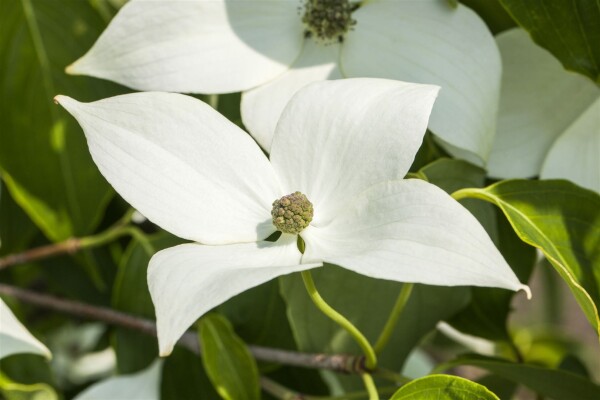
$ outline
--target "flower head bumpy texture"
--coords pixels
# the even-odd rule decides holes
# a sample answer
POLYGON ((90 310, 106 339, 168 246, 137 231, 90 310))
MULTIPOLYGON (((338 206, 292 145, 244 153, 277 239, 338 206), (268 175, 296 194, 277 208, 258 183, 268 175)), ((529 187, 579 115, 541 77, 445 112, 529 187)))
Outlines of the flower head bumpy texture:
POLYGON ((275 227, 285 233, 294 234, 298 234, 308 226, 312 220, 314 211, 312 204, 305 195, 298 191, 287 195, 273 202, 273 208, 271 213, 275 227))
POLYGON ((306 27, 308 33, 312 36, 324 41, 333 40, 337 40, 342 41, 344 35, 356 22, 351 15, 353 8, 349 0, 307 0, 305 6, 305 11, 302 20, 306 27))

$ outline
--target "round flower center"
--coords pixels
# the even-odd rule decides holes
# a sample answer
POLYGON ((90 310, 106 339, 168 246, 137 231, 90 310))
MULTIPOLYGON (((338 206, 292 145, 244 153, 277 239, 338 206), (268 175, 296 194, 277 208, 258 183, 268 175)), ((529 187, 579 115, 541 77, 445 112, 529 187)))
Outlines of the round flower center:
POLYGON ((351 4, 349 0, 306 0, 304 7, 305 11, 302 20, 306 27, 307 34, 325 42, 335 40, 342 41, 344 34, 357 22, 351 17, 351 13, 357 8, 357 4, 351 4))
POLYGON ((307 227, 312 220, 313 216, 313 205, 302 192, 295 192, 279 199, 273 202, 273 207, 271 212, 273 223, 277 229, 285 233, 297 234, 307 227))

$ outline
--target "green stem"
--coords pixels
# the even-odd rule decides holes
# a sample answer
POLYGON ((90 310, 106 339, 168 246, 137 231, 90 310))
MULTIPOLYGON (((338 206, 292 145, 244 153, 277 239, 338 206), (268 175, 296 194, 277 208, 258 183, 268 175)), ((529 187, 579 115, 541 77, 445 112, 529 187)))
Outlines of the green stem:
POLYGON ((80 249, 83 249, 97 247, 113 241, 117 239, 122 236, 129 235, 138 235, 134 228, 130 226, 117 226, 109 229, 96 235, 84 237, 79 239, 79 245, 80 249))
POLYGON ((455 191, 450 196, 457 201, 464 199, 471 198, 475 198, 486 201, 490 202, 490 200, 486 197, 484 192, 480 189, 474 188, 466 188, 455 191))
POLYGON ((379 400, 379 396, 373 379, 371 375, 367 373, 365 373, 361 375, 365 386, 369 395, 369 400, 379 400))
POLYGON ((387 321, 374 347, 376 354, 380 354, 387 344, 406 305, 413 289, 415 283, 404 283, 400 291, 399 295, 387 321))
POLYGON ((368 341, 360 331, 348 320, 329 305, 325 301, 320 295, 317 290, 310 271, 301 271, 301 274, 307 291, 313 302, 322 312, 347 331, 355 340, 361 348, 366 358, 365 366, 369 371, 377 367, 377 359, 376 354, 368 341))

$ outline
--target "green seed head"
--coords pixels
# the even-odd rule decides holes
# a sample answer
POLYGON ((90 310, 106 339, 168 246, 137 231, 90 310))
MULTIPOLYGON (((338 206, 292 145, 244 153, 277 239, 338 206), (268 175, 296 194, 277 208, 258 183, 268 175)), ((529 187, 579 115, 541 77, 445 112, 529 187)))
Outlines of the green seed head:
POLYGON ((306 0, 304 8, 305 10, 302 20, 305 25, 307 33, 308 34, 324 42, 335 41, 342 41, 344 34, 357 22, 350 16, 355 6, 350 3, 350 0, 306 0))
POLYGON ((295 192, 279 199, 273 202, 272 215, 273 223, 277 229, 285 233, 298 234, 309 225, 313 217, 313 205, 303 193, 295 192))

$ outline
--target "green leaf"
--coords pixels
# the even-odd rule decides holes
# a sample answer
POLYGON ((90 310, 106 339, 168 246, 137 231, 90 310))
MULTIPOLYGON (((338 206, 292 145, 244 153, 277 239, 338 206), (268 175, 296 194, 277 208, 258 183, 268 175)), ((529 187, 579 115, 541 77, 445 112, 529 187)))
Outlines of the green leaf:
POLYGON ((99 99, 116 94, 119 86, 85 77, 67 77, 63 68, 86 51, 105 27, 105 23, 87 1, 65 0, 59 5, 52 1, 21 0, 4 2, 0 16, 0 102, 3 108, 0 135, 0 171, 14 199, 51 240, 58 241, 74 235, 83 235, 91 233, 102 216, 102 212, 113 193, 91 160, 83 134, 73 119, 53 104, 52 98, 61 92, 80 99, 99 99))
POLYGON ((521 240, 541 250, 568 285, 592 326, 600 333, 600 321, 598 313, 600 302, 600 245, 600 195, 592 191, 582 188, 567 181, 556 180, 531 181, 527 180, 511 180, 500 182, 483 189, 465 189, 455 193, 455 197, 460 198, 468 197, 481 199, 496 204, 504 213, 521 240))
POLYGON ((512 381, 502 377, 493 374, 489 374, 484 376, 476 381, 480 384, 484 386, 497 395, 501 399, 513 399, 516 391, 518 387, 518 384, 512 381))
POLYGON ((256 363, 243 341, 237 336, 228 320, 221 316, 213 313, 205 316, 200 320, 199 335, 203 355, 202 359, 206 371, 215 388, 223 399, 230 400, 260 399, 260 388, 258 370, 256 363))
POLYGON ((413 381, 403 386, 392 396, 390 400, 469 400, 473 399, 482 400, 499 400, 498 397, 491 392, 485 387, 479 384, 460 377, 449 375, 431 375, 413 381))
POLYGON ((28 384, 22 384, 14 382, 0 372, 0 392, 6 400, 58 400, 59 398, 54 389, 50 386, 44 383, 28 384))
POLYGON ((448 362, 437 368, 447 369, 460 365, 469 365, 479 367, 487 370, 495 374, 526 386, 543 396, 547 396, 555 400, 570 400, 574 399, 583 400, 597 400, 600 396, 600 387, 580 375, 562 370, 546 368, 538 366, 524 364, 514 363, 501 359, 476 355, 470 355, 448 362))
POLYGON ((588 77, 600 85, 600 23, 600 5, 597 1, 583 0, 530 0, 525 2, 521 0, 500 0, 503 6, 521 26, 529 32, 535 42, 549 51, 560 61, 567 70, 575 71, 588 77))
MULTIPOLYGON (((320 294, 330 305, 353 323, 366 337, 371 343, 375 343, 397 299, 402 283, 369 278, 327 263, 324 268, 318 268, 311 271, 320 294)), ((469 290, 463 287, 442 287, 416 284, 388 344, 379 359, 379 365, 399 371, 411 350, 417 345, 426 334, 433 330, 439 321, 448 318, 466 305, 469 299, 469 290)), ((282 294, 287 304, 290 322, 299 350, 307 352, 343 353, 361 355, 361 351, 348 333, 320 312, 313 304, 306 291, 300 275, 296 274, 280 278, 282 294)), ((361 390, 362 382, 355 377, 339 376, 348 390, 361 390)))
POLYGON ((8 192, 1 180, 0 182, 0 256, 23 250, 35 236, 38 231, 36 227, 19 206, 17 205, 8 192))

